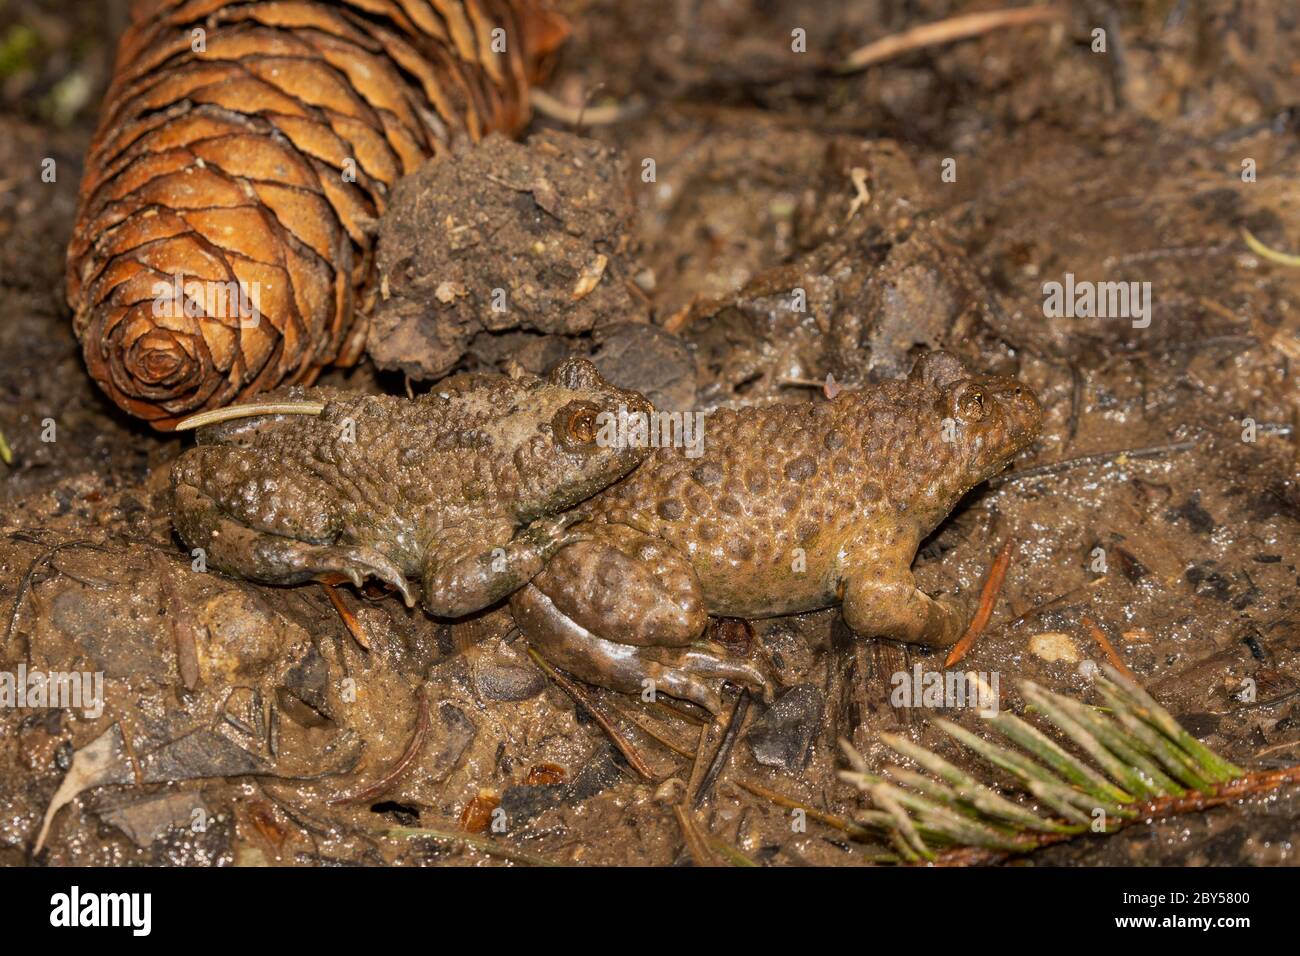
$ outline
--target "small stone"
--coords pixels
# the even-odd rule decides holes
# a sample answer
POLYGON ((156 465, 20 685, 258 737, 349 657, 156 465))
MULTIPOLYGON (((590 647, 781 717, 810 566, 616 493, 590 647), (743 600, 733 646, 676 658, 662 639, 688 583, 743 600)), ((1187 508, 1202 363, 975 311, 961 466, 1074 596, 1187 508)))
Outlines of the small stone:
POLYGON ((479 661, 471 668, 471 676, 475 692, 483 699, 497 701, 522 701, 537 696, 546 686, 546 677, 535 667, 525 667, 503 664, 493 661, 479 661))
POLYGON ((430 764, 438 769, 432 779, 437 780, 445 779, 453 770, 477 734, 477 726, 462 709, 449 701, 443 701, 438 707, 436 724, 434 723, 436 744, 428 749, 433 755, 430 764))
POLYGON ((1076 645, 1069 635, 1058 632, 1045 632, 1032 636, 1029 640, 1029 649, 1034 655, 1047 662, 1064 662, 1076 665, 1081 659, 1081 655, 1076 645))
POLYGON ((747 739, 755 759, 761 764, 793 772, 802 769, 809 757, 812 743, 819 727, 824 707, 824 697, 819 689, 809 683, 788 688, 748 732, 747 739))
POLYGON ((467 293, 463 284, 445 281, 438 284, 435 290, 435 297, 440 302, 444 304, 449 304, 467 293))
POLYGON ((654 794, 655 801, 661 804, 670 805, 680 801, 685 792, 685 785, 679 777, 670 777, 657 787, 654 794))
POLYGON ((608 256, 600 254, 584 268, 571 294, 574 301, 581 300, 591 293, 600 282, 608 263, 608 256))

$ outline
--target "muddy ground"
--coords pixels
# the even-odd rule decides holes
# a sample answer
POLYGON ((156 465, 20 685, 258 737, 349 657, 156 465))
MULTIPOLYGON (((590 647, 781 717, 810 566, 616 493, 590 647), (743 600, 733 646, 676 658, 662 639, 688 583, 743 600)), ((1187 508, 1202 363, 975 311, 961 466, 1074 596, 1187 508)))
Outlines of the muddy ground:
MULTIPOLYGON (((987 3, 893 2, 569 3, 574 30, 548 89, 563 104, 589 102, 590 124, 539 116, 532 131, 561 130, 601 142, 621 181, 605 220, 627 233, 595 306, 575 326, 464 330, 458 367, 541 368, 572 349, 594 354, 607 375, 671 408, 814 399, 827 373, 852 384, 899 374, 921 348, 940 346, 1032 385, 1047 411, 1044 432, 1016 471, 1101 453, 1154 448, 992 482, 971 494, 920 551, 915 572, 927 592, 975 595, 1004 540, 1016 541, 1001 601, 963 667, 999 675, 1004 707, 1022 710, 1021 677, 1092 700, 1088 664, 1106 660, 1084 619, 1097 623, 1127 667, 1201 739, 1239 765, 1259 769, 1300 763, 1300 468, 1297 455, 1300 270, 1247 247, 1243 227, 1270 249, 1300 252, 1300 11, 1263 0, 1074 3, 1064 24, 1003 30, 840 76, 828 69, 866 42, 987 3), (1152 283, 1152 321, 1044 316, 1042 283, 1064 277, 1152 283), (808 53, 791 52, 792 29, 806 29, 808 53), (808 312, 790 309, 794 287, 808 291, 808 312), (1108 53, 1092 52, 1095 27, 1107 29, 1108 53)), ((0 862, 8 864, 485 864, 502 862, 501 846, 555 862, 664 865, 692 861, 672 806, 696 791, 724 733, 691 710, 587 689, 650 770, 640 778, 589 714, 533 664, 501 608, 467 622, 437 622, 376 591, 341 593, 372 643, 362 651, 319 586, 275 590, 193 571, 168 522, 167 468, 186 440, 156 434, 119 414, 86 379, 62 299, 64 253, 84 153, 125 3, 10 3, 0 7, 0 426, 13 457, 0 467, 0 665, 104 672, 107 704, 102 715, 43 708, 0 712, 0 862), (419 734, 419 755, 393 786, 368 794, 419 734), (497 841, 494 853, 402 829, 427 828, 497 841), (34 844, 52 800, 58 809, 39 853, 34 844), (44 159, 55 160, 57 181, 41 182, 44 159)), ((740 652, 764 656, 787 690, 772 710, 754 703, 724 769, 694 811, 706 832, 761 864, 864 865, 880 850, 814 820, 797 833, 788 810, 744 788, 748 782, 845 818, 864 804, 838 777, 837 737, 847 737, 878 767, 892 761, 875 735, 898 730, 949 754, 926 709, 891 706, 891 674, 942 662, 927 650, 851 638, 833 611, 725 627, 740 652)), ((1295 864, 1300 798, 1295 790, 1037 853, 1031 864, 1295 864)), ((373 390, 403 388, 403 375, 367 364, 324 381, 373 390)), ((419 373, 418 355, 388 366, 419 373)))

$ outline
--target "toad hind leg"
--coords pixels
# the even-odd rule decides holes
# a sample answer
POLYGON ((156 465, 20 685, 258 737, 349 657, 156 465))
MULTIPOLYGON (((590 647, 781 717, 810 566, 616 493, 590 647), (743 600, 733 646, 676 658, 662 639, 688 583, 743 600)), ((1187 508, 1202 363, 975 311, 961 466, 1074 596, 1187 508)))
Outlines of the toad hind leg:
POLYGON ((541 574, 512 597, 511 606, 520 629, 555 664, 592 683, 628 693, 639 693, 648 688, 697 703, 716 714, 722 705, 718 687, 723 679, 759 689, 770 700, 772 689, 769 679, 751 663, 728 660, 725 648, 700 639, 707 620, 696 574, 686 559, 657 539, 619 525, 605 525, 577 530, 584 538, 559 550, 541 574))
POLYGON ((203 549, 206 562, 220 570, 252 580, 279 585, 299 584, 340 573, 357 587, 370 577, 386 583, 401 592, 407 606, 414 606, 414 599, 402 571, 389 559, 373 549, 365 547, 315 543, 247 527, 228 517, 213 498, 191 484, 179 483, 174 486, 174 522, 181 537, 190 547, 203 549))
POLYGON ((716 716, 723 710, 718 684, 724 680, 759 689, 767 700, 772 697, 770 680, 751 663, 727 661, 724 647, 705 641, 684 647, 641 647, 601 638, 561 613, 544 593, 531 583, 512 597, 511 606, 518 627, 550 662, 590 683, 626 693, 640 694, 649 689, 698 704, 716 716))

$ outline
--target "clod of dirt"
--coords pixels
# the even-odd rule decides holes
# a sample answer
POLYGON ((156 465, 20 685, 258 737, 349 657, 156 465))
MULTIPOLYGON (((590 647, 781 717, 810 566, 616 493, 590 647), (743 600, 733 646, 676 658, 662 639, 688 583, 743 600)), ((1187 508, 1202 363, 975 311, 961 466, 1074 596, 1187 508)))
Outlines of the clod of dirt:
POLYGON ((454 368, 477 335, 521 329, 545 333, 576 334, 605 322, 644 317, 645 308, 628 289, 628 278, 638 270, 628 256, 633 207, 625 188, 625 165, 613 148, 564 133, 543 132, 522 145, 494 136, 475 146, 464 145, 429 162, 399 184, 381 224, 378 251, 379 284, 367 349, 380 368, 399 369, 414 379, 434 378, 454 368))
POLYGON ((910 163, 896 143, 851 143, 837 138, 828 144, 818 178, 801 200, 796 221, 796 238, 812 249, 791 262, 758 272, 734 295, 693 304, 683 321, 688 339, 698 347, 701 365, 713 375, 706 403, 793 397, 788 386, 822 380, 828 372, 847 385, 907 373, 918 347, 935 348, 961 335, 962 324, 993 306, 980 278, 961 265, 956 239, 948 229, 921 217, 929 202, 910 163))
POLYGON ((694 358, 683 340, 654 326, 636 323, 620 323, 597 331, 594 335, 595 347, 590 358, 603 376, 625 388, 640 392, 660 411, 687 411, 695 407, 697 380, 694 358))
POLYGON ((477 734, 478 727, 465 711, 448 701, 442 701, 436 713, 435 729, 436 741, 432 748, 434 755, 431 765, 436 769, 435 773, 447 774, 455 767, 477 734))
POLYGON ((502 796, 500 805, 512 822, 518 825, 556 807, 572 806, 590 799, 613 785, 621 777, 613 748, 604 744, 578 773, 572 782, 555 784, 523 784, 509 787, 502 796))

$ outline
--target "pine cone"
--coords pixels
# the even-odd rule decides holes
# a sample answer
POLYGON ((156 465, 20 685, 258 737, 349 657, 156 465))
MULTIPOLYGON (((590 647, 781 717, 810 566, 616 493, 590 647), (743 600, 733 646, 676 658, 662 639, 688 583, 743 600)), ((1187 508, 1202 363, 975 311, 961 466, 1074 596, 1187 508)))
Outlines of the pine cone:
POLYGON ((493 130, 515 133, 528 119, 528 87, 568 29, 535 0, 289 0, 243 3, 232 0, 136 0, 81 187, 80 210, 68 254, 68 297, 90 374, 120 407, 164 430, 194 411, 228 404, 281 384, 312 381, 324 365, 355 363, 365 342, 365 320, 354 316, 354 303, 372 275, 373 226, 395 181, 461 136, 476 140, 493 130))

